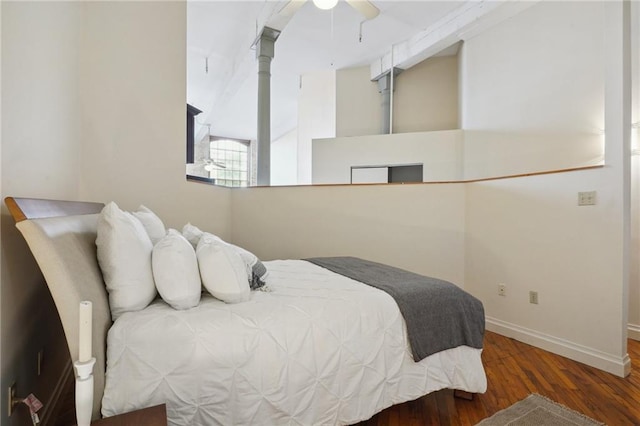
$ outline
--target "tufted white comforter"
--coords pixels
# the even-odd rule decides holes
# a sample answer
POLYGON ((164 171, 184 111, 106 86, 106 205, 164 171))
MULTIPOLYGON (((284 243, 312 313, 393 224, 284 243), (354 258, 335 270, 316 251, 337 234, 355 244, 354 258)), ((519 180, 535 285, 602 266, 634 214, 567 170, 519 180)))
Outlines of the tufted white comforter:
POLYGON ((404 322, 393 299, 383 292, 304 261, 288 260, 267 262, 271 292, 254 291, 249 302, 230 305, 205 296, 198 307, 178 312, 159 300, 142 311, 123 314, 113 325, 108 334, 106 383, 101 413, 106 416, 166 402, 170 425, 217 425, 282 424, 305 425, 350 424, 366 419, 385 408, 443 388, 454 388, 474 392, 485 392, 486 378, 481 361, 481 350, 462 346, 435 354, 415 364, 408 346, 404 322))

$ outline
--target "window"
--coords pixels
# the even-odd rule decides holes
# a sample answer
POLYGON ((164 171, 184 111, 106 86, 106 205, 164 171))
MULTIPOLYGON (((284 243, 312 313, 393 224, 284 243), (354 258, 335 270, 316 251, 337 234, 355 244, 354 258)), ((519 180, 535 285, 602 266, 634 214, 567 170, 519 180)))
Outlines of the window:
POLYGON ((249 166, 250 156, 250 141, 216 137, 210 137, 210 163, 205 168, 209 173, 209 177, 215 179, 215 184, 224 186, 235 187, 245 187, 249 186, 250 178, 250 170, 249 166))

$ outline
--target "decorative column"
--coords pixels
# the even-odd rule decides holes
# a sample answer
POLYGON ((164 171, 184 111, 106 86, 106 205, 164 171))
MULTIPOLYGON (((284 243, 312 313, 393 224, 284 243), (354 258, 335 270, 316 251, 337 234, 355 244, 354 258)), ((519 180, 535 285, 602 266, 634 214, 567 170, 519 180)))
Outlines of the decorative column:
POLYGON ((264 27, 260 35, 254 43, 256 50, 256 54, 258 61, 258 89, 257 122, 257 184, 260 186, 270 186, 270 147, 271 143, 270 120, 270 79, 271 75, 270 70, 271 61, 274 56, 274 52, 275 42, 280 33, 279 31, 268 27, 264 27))
POLYGON ((381 94, 382 122, 381 130, 381 134, 390 134, 391 112, 391 72, 383 75, 377 80, 379 93, 381 94))

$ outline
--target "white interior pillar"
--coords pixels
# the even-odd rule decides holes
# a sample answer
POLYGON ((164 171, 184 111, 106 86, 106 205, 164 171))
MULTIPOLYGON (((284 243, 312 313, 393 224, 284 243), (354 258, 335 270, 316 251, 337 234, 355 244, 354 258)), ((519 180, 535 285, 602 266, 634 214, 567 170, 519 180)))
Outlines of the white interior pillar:
POLYGON ((630 373, 630 365, 627 348, 628 301, 630 268, 630 225, 631 127, 631 67, 630 2, 626 0, 610 1, 605 4, 605 123, 605 165, 610 173, 612 197, 622 204, 611 219, 619 226, 621 282, 611 282, 611 290, 620 293, 621 316, 620 321, 621 332, 620 347, 615 349, 624 358, 624 377, 630 373))
POLYGON ((260 186, 270 186, 270 146, 271 142, 270 123, 270 65, 275 52, 275 43, 280 31, 265 27, 260 36, 255 43, 258 62, 258 94, 257 117, 257 184, 260 186))

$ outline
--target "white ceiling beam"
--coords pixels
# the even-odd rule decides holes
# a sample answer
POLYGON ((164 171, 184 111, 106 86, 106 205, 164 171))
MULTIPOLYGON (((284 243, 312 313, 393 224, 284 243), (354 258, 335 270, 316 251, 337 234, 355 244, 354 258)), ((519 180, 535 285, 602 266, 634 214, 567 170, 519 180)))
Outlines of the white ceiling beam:
POLYGON ((540 0, 523 1, 515 0, 471 0, 451 12, 426 29, 418 33, 409 39, 391 46, 390 52, 372 62, 370 66, 371 81, 389 72, 392 67, 407 69, 460 41, 470 39, 500 22, 515 15, 532 6, 540 0))

